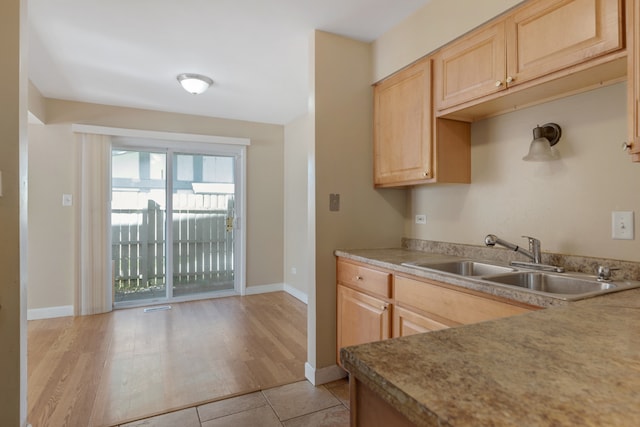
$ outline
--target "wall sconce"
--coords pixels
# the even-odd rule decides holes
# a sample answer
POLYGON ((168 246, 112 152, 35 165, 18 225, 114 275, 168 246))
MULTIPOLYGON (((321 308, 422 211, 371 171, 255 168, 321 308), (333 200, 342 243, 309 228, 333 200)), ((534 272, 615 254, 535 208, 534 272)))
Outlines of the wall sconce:
POLYGON ((560 159, 557 150, 552 148, 559 140, 561 136, 561 130, 560 126, 554 123, 547 123, 542 126, 538 126, 533 129, 533 139, 530 145, 529 151, 527 155, 523 157, 523 160, 528 161, 548 161, 560 159))
POLYGON ((198 74, 184 73, 178 75, 177 79, 183 88, 188 92, 195 95, 201 94, 204 92, 213 84, 213 80, 208 77, 198 74))

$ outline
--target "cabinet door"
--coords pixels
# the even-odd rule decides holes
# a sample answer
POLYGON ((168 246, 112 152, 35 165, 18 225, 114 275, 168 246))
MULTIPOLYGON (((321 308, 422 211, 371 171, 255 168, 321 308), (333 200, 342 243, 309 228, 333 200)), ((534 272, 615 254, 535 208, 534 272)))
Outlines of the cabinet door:
POLYGON ((507 75, 511 86, 572 66, 623 47, 623 33, 621 0, 538 0, 514 12, 506 21, 507 59, 507 75))
POLYGON ((432 121, 431 94, 431 60, 425 59, 385 79, 374 87, 374 184, 380 186, 401 185, 405 183, 432 178, 431 157, 431 125, 432 121))
POLYGON ((338 284, 337 289, 337 338, 338 362, 339 360, 339 348, 347 346, 361 344, 390 338, 390 306, 386 301, 367 295, 344 286, 338 284))
POLYGON ((628 102, 627 108, 628 114, 629 152, 632 156, 633 162, 640 162, 640 0, 628 0, 626 3, 626 12, 628 33, 627 34, 628 64, 628 82, 627 80, 628 102))
POLYGON ((409 310, 396 306, 393 310, 393 337, 398 337, 405 336, 432 331, 448 328, 449 326, 436 320, 409 310))
POLYGON ((450 44, 435 55, 434 62, 434 84, 436 108, 441 110, 470 101, 501 90, 505 89, 506 63, 505 30, 504 22, 501 21, 450 44))

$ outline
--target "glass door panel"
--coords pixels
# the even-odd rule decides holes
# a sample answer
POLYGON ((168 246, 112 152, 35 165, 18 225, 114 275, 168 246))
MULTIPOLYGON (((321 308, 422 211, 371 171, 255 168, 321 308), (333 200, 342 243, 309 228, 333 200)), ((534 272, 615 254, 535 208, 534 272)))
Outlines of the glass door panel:
POLYGON ((156 153, 113 149, 112 154, 112 193, 111 218, 113 275, 114 279, 114 300, 116 304, 142 300, 154 300, 167 298, 166 288, 165 237, 166 207, 166 153, 156 153))
POLYGON ((220 156, 178 153, 173 156, 173 168, 174 172, 172 206, 173 264, 173 296, 177 297, 226 290, 234 290, 234 199, 235 193, 234 170, 234 158, 229 156, 220 156))

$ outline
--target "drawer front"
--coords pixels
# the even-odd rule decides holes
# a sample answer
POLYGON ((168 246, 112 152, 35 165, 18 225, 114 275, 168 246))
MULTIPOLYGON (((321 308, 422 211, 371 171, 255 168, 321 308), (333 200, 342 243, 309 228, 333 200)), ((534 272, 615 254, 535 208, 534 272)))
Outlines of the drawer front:
POLYGON ((462 324, 467 324, 525 313, 532 310, 527 308, 451 289, 434 284, 403 277, 395 276, 395 300, 398 305, 410 307, 462 324))
POLYGON ((386 298, 391 298, 391 274, 373 269, 357 264, 349 262, 340 259, 337 264, 337 282, 373 294, 386 298))

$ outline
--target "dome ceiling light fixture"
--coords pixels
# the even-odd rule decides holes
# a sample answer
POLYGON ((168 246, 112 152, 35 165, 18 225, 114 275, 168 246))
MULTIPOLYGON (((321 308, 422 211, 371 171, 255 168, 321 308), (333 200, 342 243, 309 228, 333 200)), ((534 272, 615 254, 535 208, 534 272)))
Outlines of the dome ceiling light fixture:
POLYGON ((188 92, 195 95, 201 94, 207 90, 213 83, 212 79, 206 76, 198 74, 190 73, 182 73, 177 76, 177 79, 183 88, 188 92))

